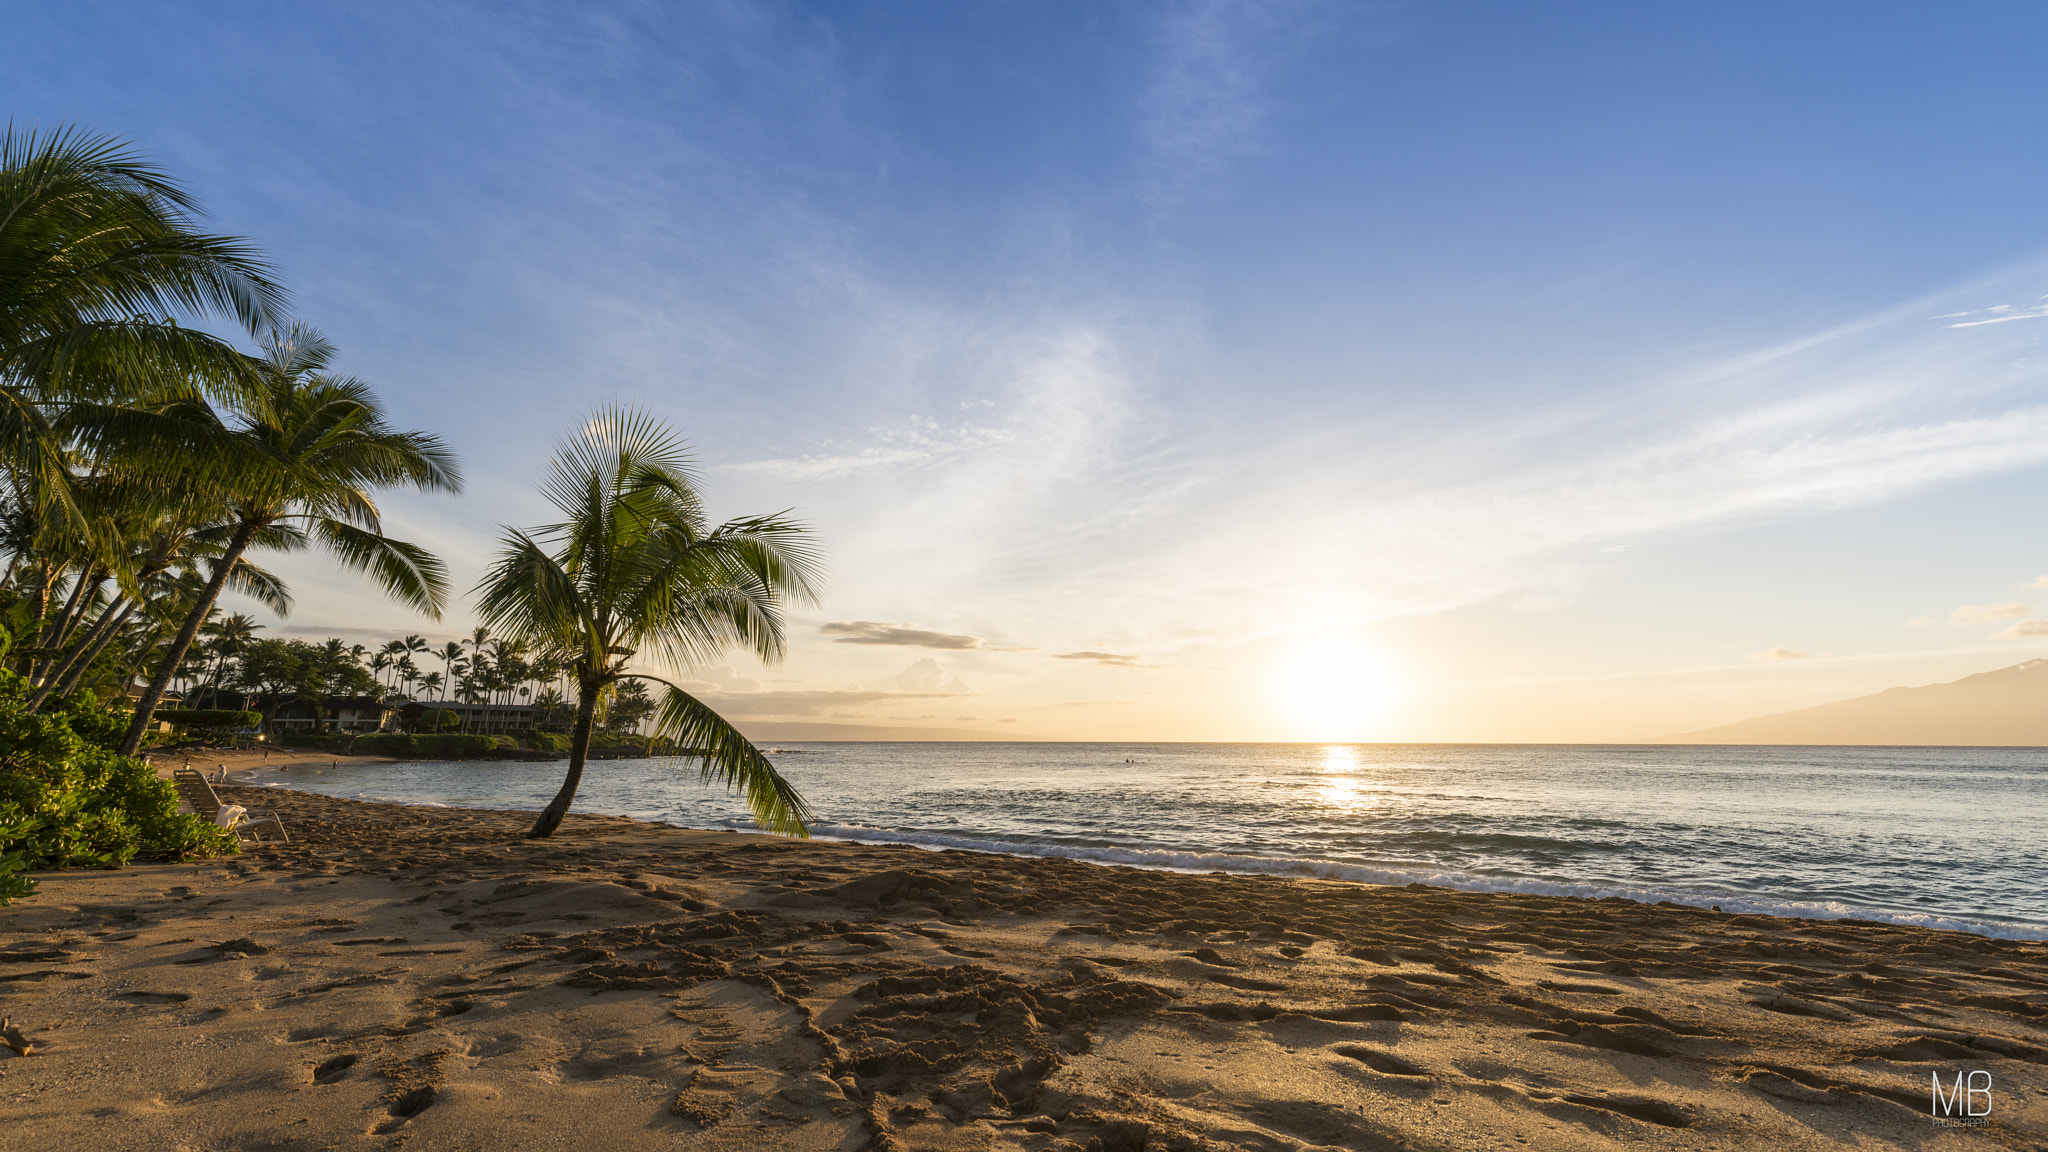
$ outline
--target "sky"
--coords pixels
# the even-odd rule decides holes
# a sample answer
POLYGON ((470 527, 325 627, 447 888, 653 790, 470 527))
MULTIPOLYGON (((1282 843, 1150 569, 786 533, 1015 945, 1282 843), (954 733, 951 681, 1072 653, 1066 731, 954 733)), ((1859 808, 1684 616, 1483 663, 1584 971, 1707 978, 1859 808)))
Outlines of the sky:
MULTIPOLYGON (((933 727, 1047 739, 1631 742, 2048 656, 2048 357, 2047 77, 2036 60, 2048 16, 2038 5, 1487 3, 1048 3, 114 4, 16 5, 0 85, 17 127, 71 124, 128 139, 199 194, 213 229, 257 239, 292 287, 296 313, 340 346, 339 368, 378 387, 398 424, 443 434, 465 463, 463 496, 388 495, 387 528, 439 551, 465 590, 482 574, 500 528, 548 519, 534 484, 556 438, 599 404, 641 403, 690 440, 715 516, 790 510, 812 526, 830 564, 822 602, 793 612, 788 659, 670 671, 738 720, 933 727)), ((383 601, 363 580, 297 556, 276 561, 298 603, 269 635, 456 638, 474 625, 466 598, 435 622, 383 601)))

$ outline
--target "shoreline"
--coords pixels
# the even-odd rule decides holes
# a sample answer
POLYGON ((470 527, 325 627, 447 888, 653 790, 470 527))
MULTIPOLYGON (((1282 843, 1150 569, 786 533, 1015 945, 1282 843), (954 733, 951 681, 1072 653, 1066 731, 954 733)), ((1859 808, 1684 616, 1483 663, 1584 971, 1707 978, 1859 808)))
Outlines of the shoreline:
POLYGON ((1629 903, 1238 875, 1194 875, 1030 857, 782 839, 573 812, 554 840, 523 841, 520 813, 351 801, 288 789, 227 786, 234 801, 280 809, 295 839, 219 861, 41 875, 43 894, 0 911, 0 1008, 36 1048, 0 1059, 21 1142, 122 1152, 182 1145, 322 1148, 404 1137, 409 1150, 553 1148, 568 1130, 595 1147, 924 1149, 1241 1148, 1669 1148, 2032 1147, 2048 1139, 2048 946, 1914 928, 1732 915, 1629 903), (1991 1126, 1952 1132, 1929 1125, 1928 1077, 1988 1069, 2000 1093, 1991 1126), (134 1059, 140 1035, 166 1058, 134 1059))
MULTIPOLYGON (((2048 925, 1985 922, 1957 914, 1835 908, 1787 899, 1773 902, 1759 897, 1691 893, 1580 882, 1498 878, 1481 879, 1455 873, 1400 870, 1316 859, 1242 856, 1106 846, 1031 845, 946 833, 907 832, 847 825, 823 825, 812 833, 817 842, 900 845, 936 852, 955 850, 1034 859, 1063 859, 1110 867, 1125 867, 1197 875, 1220 872, 1389 886, 1422 885, 1461 891, 1590 900, 1620 899, 1648 906, 1672 904, 1709 911, 1718 907, 1728 913, 1833 922, 1865 923, 1960 933, 1999 940, 2048 941, 2048 925)), ((276 765, 255 764, 229 770, 231 779, 254 787, 296 789, 292 781, 265 782, 251 776, 255 770, 276 765)), ((429 808, 469 808, 436 802, 380 799, 380 803, 429 808)), ((758 835, 752 828, 712 828, 647 821, 677 828, 758 835)), ((357 757, 361 763, 412 763, 389 757, 357 757)), ((477 808, 469 810, 538 812, 535 808, 477 808)), ((325 761, 302 767, 326 767, 325 761)))

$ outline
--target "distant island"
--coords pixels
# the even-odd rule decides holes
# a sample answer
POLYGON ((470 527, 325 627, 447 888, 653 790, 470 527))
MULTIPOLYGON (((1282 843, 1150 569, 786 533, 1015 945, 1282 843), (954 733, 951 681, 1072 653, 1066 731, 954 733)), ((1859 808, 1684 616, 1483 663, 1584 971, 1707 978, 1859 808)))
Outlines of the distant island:
POLYGON ((1884 745, 2048 746, 2048 659, 2035 659, 2004 669, 1972 675, 1956 681, 1915 687, 1897 687, 1872 695, 1662 738, 1653 743, 1884 745))

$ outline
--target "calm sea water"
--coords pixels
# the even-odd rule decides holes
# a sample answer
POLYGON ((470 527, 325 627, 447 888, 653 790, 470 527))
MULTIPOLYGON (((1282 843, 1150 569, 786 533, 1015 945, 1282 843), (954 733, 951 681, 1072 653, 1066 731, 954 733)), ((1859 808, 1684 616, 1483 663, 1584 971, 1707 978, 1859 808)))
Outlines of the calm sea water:
MULTIPOLYGON (((1789 747, 819 743, 781 745, 771 758, 819 809, 821 837, 997 851, 1179 869, 1269 872, 1388 883, 1424 882, 1459 888, 1660 900, 1786 915, 1867 918, 2011 937, 2048 938, 2048 749, 1795 748, 1789 747)), ((257 782, 344 796, 422 804, 539 809, 561 783, 562 763, 412 763, 257 773, 257 782)), ((753 827, 728 793, 698 784, 693 771, 654 760, 593 763, 580 791, 577 808, 715 830, 753 827)))

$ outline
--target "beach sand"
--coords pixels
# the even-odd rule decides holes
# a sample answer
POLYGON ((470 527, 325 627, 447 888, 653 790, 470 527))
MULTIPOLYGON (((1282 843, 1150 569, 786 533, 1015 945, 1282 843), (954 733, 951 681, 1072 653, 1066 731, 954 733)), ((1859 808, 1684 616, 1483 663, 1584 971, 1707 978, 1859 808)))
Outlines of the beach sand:
POLYGON ((690 831, 618 818, 573 814, 553 841, 522 841, 529 814, 391 806, 231 785, 228 799, 283 812, 295 840, 224 861, 44 875, 42 894, 0 911, 0 1009, 34 1047, 25 1058, 0 1048, 5 1146, 26 1149, 917 1149, 1181 1149, 2048 1148, 2048 945, 1873 924, 1722 915, 1692 908, 1247 876, 1199 876, 1039 859, 690 831), (1930 1119, 1930 1073, 1989 1072, 1989 1126, 1944 1129, 1930 1119))
POLYGON ((190 751, 145 750, 159 777, 168 778, 172 771, 188 767, 205 772, 211 781, 217 768, 225 767, 231 780, 254 769, 272 769, 317 768, 346 764, 392 763, 394 758, 383 756, 347 755, 279 746, 245 750, 223 749, 205 749, 190 751))

